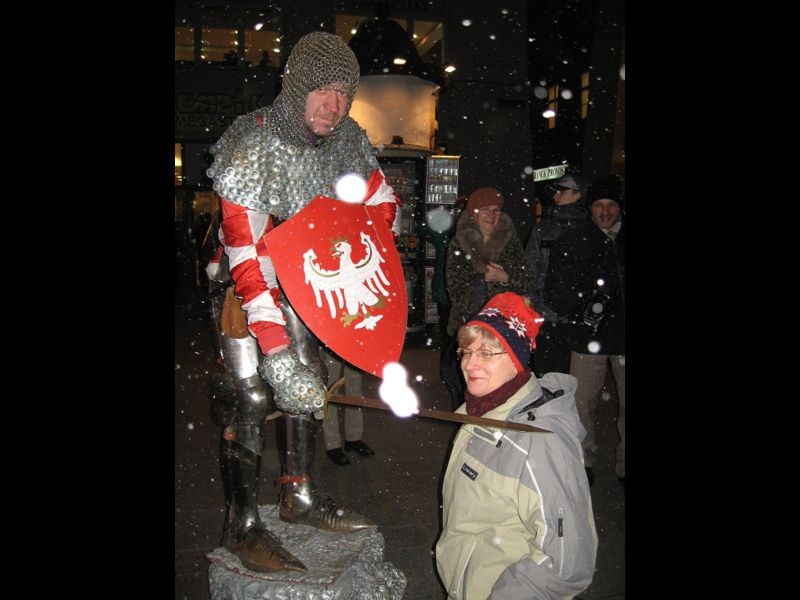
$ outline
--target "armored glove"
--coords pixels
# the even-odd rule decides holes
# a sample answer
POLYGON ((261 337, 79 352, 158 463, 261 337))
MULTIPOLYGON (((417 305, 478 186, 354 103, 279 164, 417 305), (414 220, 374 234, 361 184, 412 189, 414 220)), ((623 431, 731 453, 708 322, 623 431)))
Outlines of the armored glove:
POLYGON ((264 356, 258 368, 259 375, 266 380, 273 390, 276 406, 282 411, 294 414, 305 414, 317 412, 324 408, 326 401, 325 387, 322 383, 320 377, 307 366, 301 362, 295 349, 291 346, 271 356, 264 356))

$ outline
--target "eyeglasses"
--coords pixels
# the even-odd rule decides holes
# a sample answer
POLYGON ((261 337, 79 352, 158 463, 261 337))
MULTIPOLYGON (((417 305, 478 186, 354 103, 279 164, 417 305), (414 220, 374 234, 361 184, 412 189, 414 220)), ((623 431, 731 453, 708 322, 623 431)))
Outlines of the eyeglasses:
POLYGON ((474 354, 480 362, 486 362, 490 360, 495 356, 508 353, 506 351, 494 352, 484 349, 480 349, 473 351, 462 348, 456 349, 456 354, 460 361, 466 361, 474 354))
POLYGON ((476 210, 482 214, 489 215, 496 215, 501 213, 501 209, 497 208, 492 209, 488 208, 480 208, 476 210))

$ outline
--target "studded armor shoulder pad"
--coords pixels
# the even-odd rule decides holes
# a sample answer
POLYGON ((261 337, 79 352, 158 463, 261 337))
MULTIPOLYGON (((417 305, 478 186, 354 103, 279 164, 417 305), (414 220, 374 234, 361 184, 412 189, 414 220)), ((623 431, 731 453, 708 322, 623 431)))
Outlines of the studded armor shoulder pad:
POLYGON ((217 143, 210 148, 216 159, 206 173, 214 182, 214 190, 228 201, 255 210, 272 214, 281 219, 287 219, 301 210, 317 195, 336 196, 332 186, 338 178, 349 173, 355 173, 367 180, 378 163, 365 131, 348 116, 329 139, 318 145, 308 145, 302 148, 280 140, 273 130, 274 113, 266 109, 260 109, 249 114, 238 117, 217 143))

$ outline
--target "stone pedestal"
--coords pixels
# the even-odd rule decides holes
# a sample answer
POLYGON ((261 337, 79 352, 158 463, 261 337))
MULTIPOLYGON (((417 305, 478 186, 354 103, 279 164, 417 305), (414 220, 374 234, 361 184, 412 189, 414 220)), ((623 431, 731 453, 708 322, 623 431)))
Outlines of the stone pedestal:
POLYGON ((274 573, 261 573, 252 571, 243 566, 236 556, 221 547, 206 555, 211 562, 209 569, 209 586, 212 600, 397 600, 402 598, 407 581, 405 575, 388 562, 383 562, 384 540, 376 528, 345 534, 323 531, 309 526, 285 523, 279 519, 277 505, 266 505, 259 508, 261 518, 271 533, 277 537, 285 547, 308 567, 308 573, 285 571, 274 573))

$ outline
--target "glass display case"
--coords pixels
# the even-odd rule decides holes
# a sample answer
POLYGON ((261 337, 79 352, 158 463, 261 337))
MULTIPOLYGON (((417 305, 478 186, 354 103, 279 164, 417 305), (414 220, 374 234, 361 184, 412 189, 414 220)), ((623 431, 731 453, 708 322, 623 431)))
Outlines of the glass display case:
MULTIPOLYGON (((454 210, 458 195, 459 165, 460 155, 430 155, 427 160, 427 174, 425 190, 425 211, 446 210, 453 216, 453 229, 457 215, 454 210)), ((436 251, 434 244, 426 240, 425 247, 425 268, 426 272, 425 307, 425 324, 433 324, 438 322, 438 308, 432 293, 432 281, 435 273, 436 251)))
POLYGON ((401 201, 399 216, 399 233, 396 239, 396 245, 403 269, 407 288, 408 306, 407 332, 417 332, 425 330, 424 248, 420 247, 418 228, 424 217, 424 188, 427 154, 416 152, 411 153, 394 150, 379 154, 378 159, 387 182, 395 190, 401 201))
POLYGON ((440 204, 451 205, 455 204, 458 194, 458 176, 460 155, 433 155, 428 157, 427 172, 426 195, 425 204, 440 204))
POLYGON ((454 209, 458 196, 458 173, 460 156, 446 155, 430 155, 426 152, 395 149, 385 149, 378 153, 378 159, 387 181, 393 188, 401 200, 399 229, 396 244, 405 275, 408 297, 408 313, 407 332, 423 332, 431 325, 438 322, 437 306, 431 292, 435 266, 437 262, 436 249, 426 238, 425 230, 426 218, 430 211, 448 211, 455 217, 454 209))

